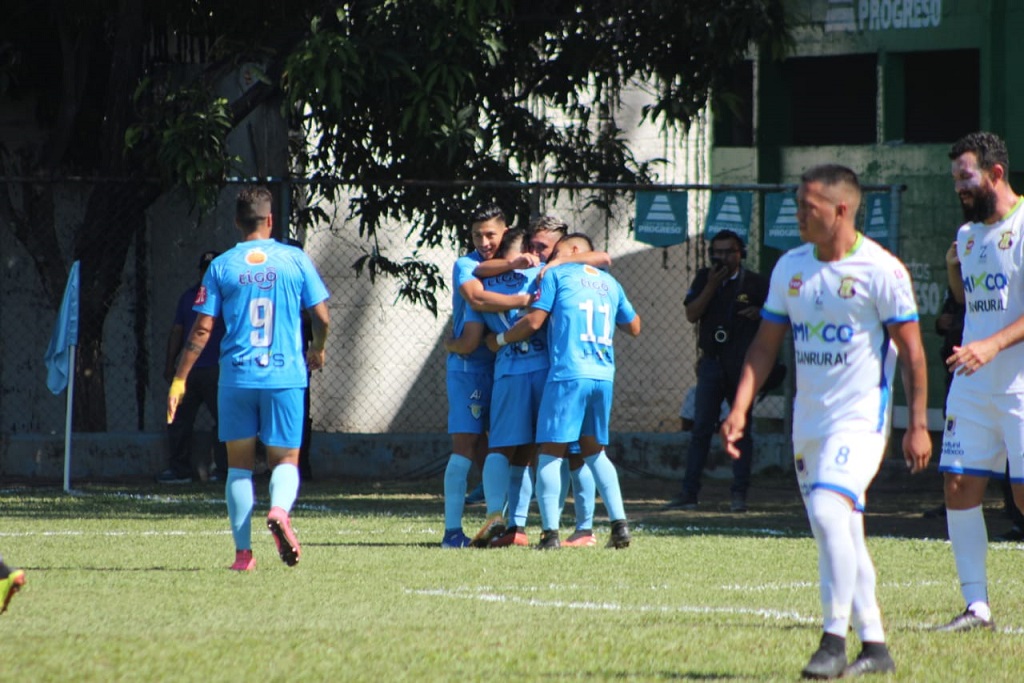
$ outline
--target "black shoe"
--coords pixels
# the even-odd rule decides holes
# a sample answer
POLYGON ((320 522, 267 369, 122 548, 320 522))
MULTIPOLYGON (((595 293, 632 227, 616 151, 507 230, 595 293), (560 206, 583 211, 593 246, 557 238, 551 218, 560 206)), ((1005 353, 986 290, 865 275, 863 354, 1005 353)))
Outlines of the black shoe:
POLYGON ((825 633, 817 651, 813 654, 808 663, 801 672, 802 677, 806 679, 832 679, 840 677, 843 673, 847 665, 845 653, 845 639, 825 633))
POLYGON ((922 515, 925 518, 931 519, 938 518, 946 518, 946 508, 944 504, 942 504, 934 508, 931 508, 925 511, 922 515))
POLYGON ((156 476, 156 482, 162 484, 184 484, 192 482, 192 477, 189 475, 183 475, 177 473, 171 469, 168 469, 156 476))
POLYGON ((549 530, 547 531, 542 531, 539 543, 534 547, 539 550, 548 550, 560 548, 559 534, 558 530, 549 530))
POLYGON ((1001 542, 1017 542, 1024 541, 1024 530, 1017 526, 1014 526, 1008 531, 994 538, 994 540, 1001 542))
POLYGON ((748 511, 746 496, 742 494, 733 494, 731 500, 730 509, 732 512, 743 513, 748 511))
POLYGON ((841 677, 851 677, 875 673, 891 673, 896 671, 895 663, 884 645, 869 654, 863 650, 854 661, 844 668, 841 677))
POLYGON ((684 494, 671 499, 662 509, 665 510, 695 510, 698 506, 698 501, 696 495, 684 494))
POLYGON ((946 624, 932 629, 938 632, 964 632, 978 629, 995 630, 995 625, 993 620, 986 620, 969 610, 965 611, 946 624))
POLYGON ((626 520, 620 520, 612 522, 612 528, 610 537, 606 547, 611 548, 620 549, 627 548, 631 542, 631 535, 626 520))

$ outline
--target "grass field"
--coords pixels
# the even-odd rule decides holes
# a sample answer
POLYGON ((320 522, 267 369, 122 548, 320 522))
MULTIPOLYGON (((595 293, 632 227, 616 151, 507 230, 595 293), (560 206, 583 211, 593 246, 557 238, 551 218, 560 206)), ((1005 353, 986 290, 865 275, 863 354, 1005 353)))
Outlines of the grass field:
MULTIPOLYGON (((685 680, 748 681, 795 680, 820 637, 816 555, 792 481, 783 476, 758 478, 748 515, 728 514, 726 484, 709 481, 699 512, 660 512, 672 484, 623 479, 635 542, 623 552, 590 547, 542 553, 529 549, 443 551, 437 547, 442 533, 441 481, 375 484, 319 480, 305 484, 292 519, 305 553, 297 568, 281 564, 262 521, 267 509, 266 480, 260 480, 253 538, 259 569, 245 576, 226 570, 234 555, 219 485, 160 488, 143 483, 80 485, 80 495, 67 496, 54 489, 10 486, 0 492, 0 550, 8 561, 27 570, 28 584, 0 619, 0 681, 184 681, 685 680)), ((1000 632, 951 635, 928 632, 963 609, 942 521, 920 520, 920 511, 940 500, 938 491, 900 481, 882 482, 872 490, 868 541, 879 571, 879 594, 898 671, 895 681, 1018 681, 1024 666, 1024 545, 992 543, 989 554, 991 598, 1000 632)), ((992 534, 1003 530, 995 494, 987 510, 992 534)), ((482 506, 467 509, 467 532, 484 519, 482 506)), ((599 505, 598 537, 606 540, 609 528, 599 505)), ((860 646, 852 636, 847 649, 854 656, 860 646)), ((536 521, 531 515, 531 542, 537 541, 536 521)))

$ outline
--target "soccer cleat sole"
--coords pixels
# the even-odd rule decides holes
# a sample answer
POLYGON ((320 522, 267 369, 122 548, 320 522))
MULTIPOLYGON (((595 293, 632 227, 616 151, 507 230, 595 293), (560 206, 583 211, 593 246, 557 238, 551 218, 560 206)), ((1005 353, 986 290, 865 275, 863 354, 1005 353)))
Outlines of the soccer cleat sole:
POLYGON ((267 526, 275 540, 280 558, 288 566, 294 566, 298 564, 301 554, 301 548, 291 528, 290 521, 286 512, 280 508, 273 508, 267 516, 267 526))

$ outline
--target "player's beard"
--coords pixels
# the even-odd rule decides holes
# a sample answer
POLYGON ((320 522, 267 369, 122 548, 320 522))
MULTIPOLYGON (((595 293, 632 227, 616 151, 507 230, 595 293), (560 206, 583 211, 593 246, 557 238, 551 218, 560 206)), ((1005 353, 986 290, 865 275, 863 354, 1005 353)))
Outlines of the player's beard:
POLYGON ((995 191, 990 188, 979 188, 970 193, 973 201, 970 205, 965 204, 961 198, 961 207, 965 221, 970 222, 983 222, 988 219, 994 214, 996 209, 997 197, 995 191))

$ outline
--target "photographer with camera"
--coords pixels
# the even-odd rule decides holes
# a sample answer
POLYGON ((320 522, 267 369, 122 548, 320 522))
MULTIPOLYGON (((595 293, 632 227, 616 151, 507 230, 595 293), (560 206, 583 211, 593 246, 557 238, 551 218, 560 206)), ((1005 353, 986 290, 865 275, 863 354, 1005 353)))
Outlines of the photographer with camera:
MULTIPOLYGON (((669 502, 665 509, 693 510, 697 508, 702 472, 706 464, 711 439, 718 425, 720 409, 723 399, 731 403, 735 394, 745 354, 758 329, 761 308, 767 296, 768 280, 759 274, 745 269, 741 264, 747 253, 742 237, 730 230, 722 230, 713 236, 709 250, 711 267, 698 270, 684 301, 687 320, 699 324, 698 339, 701 355, 697 368, 696 402, 693 427, 681 494, 669 502)), ((747 509, 747 491, 749 487, 753 444, 748 431, 738 443, 742 456, 733 462, 733 482, 731 488, 731 511, 744 513, 747 509)))

